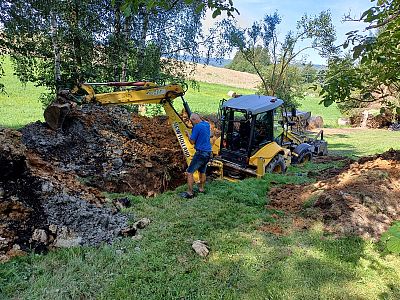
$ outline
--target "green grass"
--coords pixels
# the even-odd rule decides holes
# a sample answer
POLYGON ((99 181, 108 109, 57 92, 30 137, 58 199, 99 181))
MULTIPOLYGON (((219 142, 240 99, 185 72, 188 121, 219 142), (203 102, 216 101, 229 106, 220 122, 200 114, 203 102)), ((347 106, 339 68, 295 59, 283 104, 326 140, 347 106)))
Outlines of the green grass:
POLYGON ((300 100, 301 105, 299 109, 306 111, 311 111, 313 116, 321 116, 324 121, 324 127, 335 127, 333 128, 339 127, 337 123, 338 119, 342 116, 340 112, 335 103, 328 107, 324 107, 321 103, 320 105, 321 98, 309 96, 306 96, 304 99, 300 100))
POLYGON ((185 98, 188 102, 192 110, 199 113, 208 114, 217 113, 219 103, 222 98, 227 99, 231 98, 226 94, 232 90, 239 94, 254 94, 256 90, 246 89, 241 89, 224 85, 201 82, 199 84, 199 89, 189 88, 185 96, 185 98))
POLYGON ((333 134, 326 134, 325 137, 329 144, 329 150, 332 154, 336 154, 350 156, 362 156, 375 154, 384 152, 391 148, 400 149, 400 131, 391 131, 383 129, 343 129, 338 132, 333 134))
MULTIPOLYGON (((153 223, 139 233, 144 237, 139 240, 123 239, 111 245, 104 245, 98 248, 85 247, 52 251, 46 255, 31 255, 15 259, 0 266, 0 299, 239 299, 400 299, 400 257, 381 253, 380 246, 355 237, 339 238, 323 233, 321 224, 316 224, 309 230, 294 230, 291 225, 291 217, 279 212, 266 210, 265 205, 268 201, 266 194, 271 184, 300 183, 311 181, 304 175, 310 170, 318 170, 333 164, 321 165, 306 164, 303 168, 291 167, 286 175, 268 175, 262 180, 250 179, 235 183, 215 181, 208 185, 208 193, 189 200, 182 200, 177 195, 184 187, 150 199, 128 195, 134 205, 126 212, 132 212, 136 218, 149 217, 153 223), (211 244, 211 255, 207 258, 200 258, 191 250, 191 242, 196 239, 205 239, 211 244), (277 222, 288 232, 283 237, 259 231, 260 225, 277 222), (272 213, 280 214, 281 220, 276 222, 272 213)), ((12 74, 10 67, 6 64, 7 76, 0 79, 5 84, 10 97, 0 96, 0 125, 17 128, 42 117, 41 106, 37 99, 42 90, 29 85, 23 89, 12 74)), ((327 134, 331 152, 349 155, 365 155, 383 151, 398 145, 400 133, 383 130, 357 130, 341 129, 340 134, 327 134)), ((215 113, 221 100, 232 87, 201 83, 200 92, 189 90, 186 97, 193 110, 203 113, 215 113)), ((314 115, 323 115, 326 127, 334 127, 340 114, 335 106, 327 108, 318 105, 318 98, 308 97, 303 101, 303 109, 312 111, 314 115)), ((233 89, 240 93, 251 93, 254 91, 233 89)))
POLYGON ((7 94, 0 94, 0 127, 20 128, 24 126, 28 123, 43 119, 43 110, 42 105, 39 100, 40 95, 45 91, 45 89, 36 87, 31 83, 27 83, 26 85, 22 84, 17 77, 13 74, 13 70, 10 59, 7 55, 3 65, 5 73, 5 76, 0 78, 0 83, 5 85, 7 94))
POLYGON ((297 231, 288 226, 288 235, 277 236, 257 230, 259 226, 272 221, 271 212, 265 209, 266 193, 271 181, 282 183, 299 183, 308 180, 305 176, 287 176, 271 175, 261 180, 251 179, 236 183, 215 181, 208 185, 208 193, 189 200, 182 200, 173 192, 168 192, 153 199, 130 196, 134 205, 129 210, 139 217, 149 217, 153 223, 139 233, 144 237, 140 240, 124 239, 110 246, 106 245, 99 248, 78 248, 54 251, 46 255, 32 255, 16 259, 3 265, 0 269, 0 298, 37 299, 86 299, 90 298, 105 299, 398 299, 400 295, 399 283, 400 277, 400 257, 388 255, 383 256, 372 243, 354 237, 338 238, 324 234, 318 224, 308 231, 297 231), (191 242, 196 239, 206 239, 212 248, 209 258, 200 258, 191 250, 191 242))

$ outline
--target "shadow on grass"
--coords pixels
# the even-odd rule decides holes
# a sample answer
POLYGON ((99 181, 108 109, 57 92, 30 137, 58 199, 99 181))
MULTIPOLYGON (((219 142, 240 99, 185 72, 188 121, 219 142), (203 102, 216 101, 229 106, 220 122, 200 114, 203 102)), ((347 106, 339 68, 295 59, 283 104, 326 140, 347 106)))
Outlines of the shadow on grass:
MULTIPOLYGON (((361 258, 370 261, 374 258, 365 256, 365 242, 356 238, 335 239, 331 237, 324 237, 322 232, 296 231, 288 236, 277 236, 257 230, 260 224, 265 222, 269 214, 263 207, 266 201, 266 193, 272 181, 280 183, 305 179, 286 176, 272 175, 260 180, 248 180, 236 183, 221 181, 207 185, 207 193, 190 200, 180 199, 177 194, 184 186, 173 192, 168 192, 154 199, 134 198, 134 207, 130 208, 138 218, 145 216, 153 220, 149 227, 140 232, 143 236, 141 240, 124 239, 109 247, 69 249, 53 252, 46 256, 22 258, 19 262, 4 265, 4 275, 14 274, 12 279, 4 281, 4 296, 9 297, 48 299, 61 298, 136 299, 280 299, 357 298, 363 290, 352 290, 348 287, 364 276, 358 265, 361 258), (211 253, 207 258, 198 257, 191 248, 192 240, 203 239, 209 242, 211 253)), ((383 267, 375 263, 378 269, 383 267)))

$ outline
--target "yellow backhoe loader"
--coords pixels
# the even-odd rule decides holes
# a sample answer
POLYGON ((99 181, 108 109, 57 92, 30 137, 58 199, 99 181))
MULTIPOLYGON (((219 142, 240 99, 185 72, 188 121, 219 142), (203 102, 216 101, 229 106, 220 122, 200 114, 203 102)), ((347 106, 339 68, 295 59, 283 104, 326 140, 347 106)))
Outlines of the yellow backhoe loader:
MULTIPOLYGON (((275 97, 254 95, 245 96, 237 97, 221 103, 220 109, 221 135, 212 145, 213 157, 209 165, 209 170, 221 178, 243 178, 249 176, 261 177, 268 172, 284 172, 291 161, 292 154, 298 156, 292 142, 289 147, 288 132, 285 128, 284 120, 278 110, 283 105, 283 101, 275 97)), ((191 131, 191 127, 183 119, 172 104, 176 98, 181 98, 184 109, 189 117, 192 114, 188 104, 183 97, 185 92, 182 86, 177 84, 163 85, 161 86, 151 82, 112 82, 110 83, 90 83, 82 84, 70 90, 62 91, 57 95, 57 99, 45 110, 44 114, 46 122, 53 129, 61 128, 66 115, 79 103, 97 102, 102 105, 140 104, 161 104, 175 133, 188 165, 196 151, 185 134, 186 130, 191 131), (97 85, 116 86, 125 86, 126 90, 107 93, 96 94, 93 87, 97 85)), ((301 142, 297 147, 309 150, 310 145, 301 142)))

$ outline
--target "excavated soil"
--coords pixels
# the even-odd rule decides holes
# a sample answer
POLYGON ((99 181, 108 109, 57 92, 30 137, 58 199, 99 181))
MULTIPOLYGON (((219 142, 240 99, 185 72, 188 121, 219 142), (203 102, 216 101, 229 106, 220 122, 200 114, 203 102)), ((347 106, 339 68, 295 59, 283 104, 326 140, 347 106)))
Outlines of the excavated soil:
POLYGON ((267 208, 282 210, 297 217, 301 216, 307 219, 302 223, 307 224, 309 219, 318 220, 323 222, 327 231, 341 235, 355 234, 364 238, 378 239, 394 220, 400 220, 400 151, 390 150, 382 154, 362 158, 357 162, 351 163, 347 161, 341 170, 326 171, 318 176, 320 180, 313 184, 303 185, 286 185, 272 188, 268 195, 270 201, 267 208))
POLYGON ((102 192, 129 192, 136 195, 152 196, 182 184, 184 180, 185 160, 174 133, 166 117, 147 118, 131 114, 121 106, 104 107, 91 104, 76 108, 65 120, 63 127, 55 132, 45 124, 40 122, 29 124, 19 132, 7 129, 0 129, 0 261, 19 255, 23 255, 26 251, 44 252, 54 247, 68 247, 78 245, 97 245, 104 242, 110 243, 120 236, 134 235, 139 226, 128 226, 128 216, 120 213, 117 208, 125 201, 113 203, 105 198, 102 192))
POLYGON ((81 178, 86 184, 108 192, 127 192, 137 195, 151 196, 176 187, 184 182, 185 161, 180 147, 173 131, 166 117, 147 118, 131 114, 125 108, 118 106, 102 106, 87 104, 75 110, 67 117, 61 130, 52 131, 45 124, 38 122, 28 125, 22 130, 23 136, 23 142, 27 148, 36 153, 44 160, 50 162, 61 171, 75 174, 81 178))
POLYGON ((23 255, 27 251, 43 252, 54 247, 66 247, 78 245, 97 245, 103 242, 109 243, 121 235, 135 235, 136 229, 128 225, 128 216, 119 213, 113 203, 107 203, 105 199, 97 189, 85 186, 71 173, 61 171, 50 162, 44 160, 38 154, 28 150, 21 142, 21 133, 7 129, 0 129, 0 262, 14 256, 23 255))

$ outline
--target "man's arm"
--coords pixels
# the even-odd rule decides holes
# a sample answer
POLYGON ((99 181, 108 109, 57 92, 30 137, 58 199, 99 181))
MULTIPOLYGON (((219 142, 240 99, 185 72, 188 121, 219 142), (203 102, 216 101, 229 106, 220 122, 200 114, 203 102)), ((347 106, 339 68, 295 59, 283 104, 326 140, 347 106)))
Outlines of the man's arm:
POLYGON ((188 130, 185 130, 185 132, 188 138, 190 143, 193 145, 195 144, 195 141, 197 137, 197 130, 193 127, 191 136, 190 133, 188 130))

